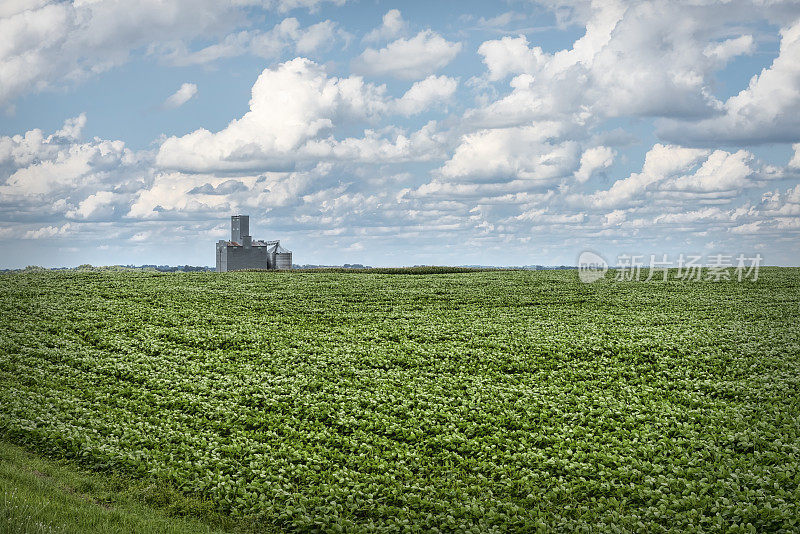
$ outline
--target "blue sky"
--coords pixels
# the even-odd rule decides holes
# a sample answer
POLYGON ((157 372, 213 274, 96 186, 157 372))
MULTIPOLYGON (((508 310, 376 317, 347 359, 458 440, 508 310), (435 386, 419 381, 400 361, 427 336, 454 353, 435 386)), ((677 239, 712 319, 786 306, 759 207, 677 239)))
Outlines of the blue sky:
POLYGON ((213 265, 215 241, 228 236, 230 214, 249 214, 254 238, 280 239, 298 263, 396 265, 431 264, 573 264, 582 250, 598 251, 612 263, 618 255, 762 255, 764 264, 800 265, 800 4, 794 1, 615 1, 401 2, 342 0, 180 0, 161 2, 11 0, 0 8, 0 267, 136 264, 213 265))

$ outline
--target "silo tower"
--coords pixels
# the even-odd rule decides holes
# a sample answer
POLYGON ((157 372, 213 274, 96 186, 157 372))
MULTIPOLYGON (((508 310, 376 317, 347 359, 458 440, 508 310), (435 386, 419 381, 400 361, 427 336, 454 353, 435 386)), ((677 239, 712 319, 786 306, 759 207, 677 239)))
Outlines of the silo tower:
POLYGON ((239 244, 243 244, 244 238, 246 236, 250 236, 249 229, 249 215, 237 215, 231 217, 231 241, 239 244))

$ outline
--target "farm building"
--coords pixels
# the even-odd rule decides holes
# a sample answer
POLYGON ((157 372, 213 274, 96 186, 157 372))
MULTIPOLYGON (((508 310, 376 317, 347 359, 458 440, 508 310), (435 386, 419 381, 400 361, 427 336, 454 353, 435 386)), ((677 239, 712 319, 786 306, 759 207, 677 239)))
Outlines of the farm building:
POLYGON ((216 243, 216 272, 225 272, 246 269, 292 269, 292 253, 281 246, 278 240, 268 241, 253 240, 249 233, 249 215, 237 215, 231 217, 231 237, 229 241, 221 240, 216 243))

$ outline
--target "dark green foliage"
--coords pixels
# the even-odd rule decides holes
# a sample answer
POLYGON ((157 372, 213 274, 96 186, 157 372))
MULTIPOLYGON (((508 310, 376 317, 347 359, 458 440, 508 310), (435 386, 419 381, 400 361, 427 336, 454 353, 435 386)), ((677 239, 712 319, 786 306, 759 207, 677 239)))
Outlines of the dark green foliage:
POLYGON ((578 283, 576 271, 525 271, 446 273, 431 276, 354 272, 189 273, 185 274, 72 272, 0 276, 0 436, 49 455, 75 459, 94 469, 157 477, 187 494, 210 499, 219 511, 253 522, 293 531, 573 531, 587 526, 657 532, 669 530, 788 531, 800 529, 800 269, 763 269, 758 282, 578 283))

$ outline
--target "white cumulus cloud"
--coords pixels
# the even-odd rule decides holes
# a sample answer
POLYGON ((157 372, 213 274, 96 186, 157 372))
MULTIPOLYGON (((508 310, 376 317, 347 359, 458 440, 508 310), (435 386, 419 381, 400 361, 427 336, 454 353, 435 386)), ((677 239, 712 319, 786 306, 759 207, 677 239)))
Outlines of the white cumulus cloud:
POLYGON ((426 30, 409 39, 401 38, 390 43, 385 47, 378 50, 369 47, 357 58, 353 62, 352 67, 355 72, 373 76, 390 76, 403 79, 420 79, 435 72, 449 64, 462 49, 462 43, 448 41, 438 34, 430 30, 426 30))
POLYGON ((397 9, 391 9, 382 17, 382 24, 365 35, 363 40, 367 42, 378 42, 396 38, 406 33, 408 26, 407 22, 402 17, 401 12, 397 9))
POLYGON ((69 219, 109 219, 124 212, 133 194, 149 180, 149 160, 146 154, 137 154, 126 147, 124 141, 95 138, 84 143, 78 140, 86 121, 85 113, 66 120, 63 126, 50 136, 37 129, 28 131, 24 135, 0 136, 0 215, 8 221, 39 216, 62 217, 69 219))
POLYGON ((487 182, 502 182, 517 179, 548 184, 573 172, 577 165, 579 156, 579 144, 569 140, 557 140, 560 126, 553 124, 543 124, 535 126, 484 130, 463 136, 451 159, 446 162, 439 171, 442 178, 448 180, 487 182))
POLYGON ((165 48, 165 58, 174 65, 181 66, 212 63, 223 59, 247 54, 268 59, 275 59, 288 52, 306 55, 331 46, 338 39, 348 39, 349 35, 334 22, 327 20, 305 27, 293 16, 283 20, 267 31, 255 30, 245 30, 229 34, 219 41, 198 50, 191 51, 184 45, 180 44, 165 48))
POLYGON ((700 143, 732 142, 750 144, 770 142, 796 142, 800 135, 800 86, 800 18, 792 24, 782 29, 779 55, 770 66, 751 79, 748 87, 727 100, 722 107, 722 115, 696 122, 670 121, 661 129, 660 135, 669 140, 700 143))
POLYGON ((433 104, 447 102, 454 94, 458 85, 458 80, 444 76, 438 76, 431 75, 424 80, 414 83, 410 89, 399 99, 394 104, 396 110, 403 115, 413 115, 426 110, 433 104))
POLYGON ((687 201, 700 201, 734 197, 745 189, 754 187, 771 178, 749 151, 741 150, 733 153, 722 150, 709 150, 657 144, 647 152, 641 171, 618 180, 608 190, 601 190, 591 194, 586 199, 589 205, 600 208, 616 208, 639 205, 643 205, 645 201, 658 198, 663 202, 671 198, 676 205, 683 205, 687 201))
POLYGON ((46 239, 58 237, 66 235, 74 231, 74 226, 69 223, 59 226, 47 226, 32 230, 27 231, 24 235, 24 239, 46 239))
POLYGON ((273 69, 265 69, 253 86, 249 110, 243 117, 232 121, 224 130, 213 133, 203 128, 181 137, 170 137, 161 145, 156 162, 162 167, 202 172, 210 170, 245 170, 257 167, 266 170, 285 170, 297 157, 296 151, 307 141, 334 126, 334 120, 341 116, 370 117, 382 112, 388 107, 384 88, 365 83, 360 77, 340 78, 328 77, 322 67, 305 58, 298 58, 279 65, 273 69))
POLYGON ((794 150, 794 154, 789 163, 789 167, 796 168, 800 168, 800 143, 796 143, 792 145, 794 150))
MULTIPOLYGON (((272 9, 284 12, 297 8, 316 10, 323 2, 319 0, 238 0, 234 2, 221 2, 217 0, 138 0, 134 2, 121 2, 117 0, 93 0, 69 2, 0 2, 0 105, 5 105, 27 91, 35 92, 76 82, 127 63, 134 51, 141 50, 158 55, 172 56, 175 62, 203 62, 215 57, 225 57, 241 53, 243 36, 237 33, 197 55, 187 52, 192 43, 201 40, 215 40, 233 30, 247 25, 253 10, 272 9)), ((306 52, 329 37, 330 21, 289 36, 300 50, 306 52)), ((262 34, 253 30, 245 40, 258 40, 262 34)), ((342 5, 345 0, 332 0, 335 5, 342 5)), ((274 36, 266 35, 263 40, 270 41, 274 36)))
MULTIPOLYGON (((468 116, 484 125, 515 125, 527 121, 565 117, 577 123, 586 124, 592 119, 627 116, 666 117, 701 119, 715 115, 724 107, 714 96, 714 73, 736 56, 755 52, 755 39, 748 33, 720 41, 713 38, 733 20, 745 22, 759 13, 754 6, 738 6, 734 9, 714 4, 649 1, 627 2, 617 0, 586 4, 586 33, 569 48, 550 53, 521 36, 487 41, 480 45, 478 52, 487 68, 485 79, 494 83, 511 76, 511 92, 480 108, 471 111, 468 116)), ((782 55, 788 69, 790 32, 785 32, 782 55)), ((789 109, 785 102, 780 109, 789 109)))
POLYGON ((183 83, 180 88, 163 102, 162 107, 166 109, 173 109, 182 106, 196 95, 198 90, 197 85, 192 83, 183 83))
POLYGON ((510 74, 533 73, 548 59, 540 47, 530 48, 527 38, 523 36, 513 37, 507 36, 497 40, 483 42, 478 49, 478 53, 482 56, 484 62, 489 70, 489 79, 495 81, 502 79, 510 74))
POLYGON ((754 38, 750 35, 743 35, 739 37, 728 39, 718 43, 710 43, 704 50, 704 55, 714 59, 723 64, 727 63, 731 58, 745 54, 752 54, 755 49, 755 43, 754 38))
POLYGON ((613 162, 615 154, 614 150, 608 147, 602 146, 589 148, 582 154, 578 171, 575 174, 575 178, 580 182, 586 182, 594 172, 600 169, 608 168, 613 162))

